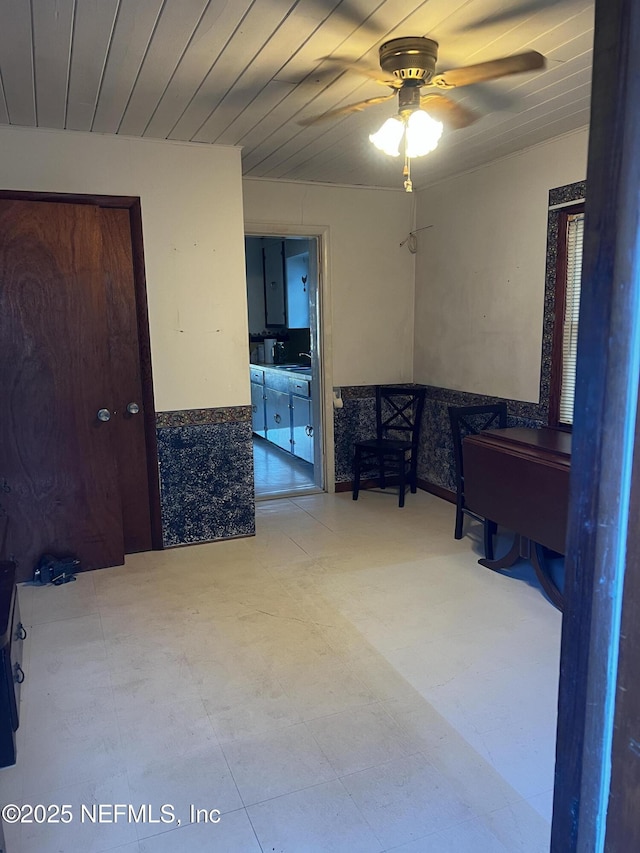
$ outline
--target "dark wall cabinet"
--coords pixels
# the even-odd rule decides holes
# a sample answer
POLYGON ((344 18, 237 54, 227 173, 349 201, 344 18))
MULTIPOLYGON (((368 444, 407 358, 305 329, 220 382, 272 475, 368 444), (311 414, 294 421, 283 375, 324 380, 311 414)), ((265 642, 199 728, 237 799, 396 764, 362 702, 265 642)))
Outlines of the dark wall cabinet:
POLYGON ((246 274, 250 332, 258 334, 265 329, 304 329, 310 327, 310 315, 309 296, 313 284, 310 280, 310 265, 309 240, 300 238, 254 237, 245 237, 246 274))
POLYGON ((284 241, 277 238, 263 238, 263 244, 266 327, 284 327, 287 321, 286 312, 286 293, 284 255, 284 241))

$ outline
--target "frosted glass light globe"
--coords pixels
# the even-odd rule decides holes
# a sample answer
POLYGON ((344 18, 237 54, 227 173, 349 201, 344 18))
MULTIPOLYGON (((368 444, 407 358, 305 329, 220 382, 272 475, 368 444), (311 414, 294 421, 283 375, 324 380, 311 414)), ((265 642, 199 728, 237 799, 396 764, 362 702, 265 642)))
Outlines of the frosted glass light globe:
POLYGON ((369 136, 370 141, 380 150, 391 156, 400 156, 399 146, 405 129, 404 124, 400 119, 395 117, 388 119, 376 133, 369 136))
POLYGON ((407 122, 406 155, 411 158, 423 156, 432 151, 436 148, 443 131, 443 124, 433 119, 429 114, 422 110, 416 110, 410 114, 407 122))

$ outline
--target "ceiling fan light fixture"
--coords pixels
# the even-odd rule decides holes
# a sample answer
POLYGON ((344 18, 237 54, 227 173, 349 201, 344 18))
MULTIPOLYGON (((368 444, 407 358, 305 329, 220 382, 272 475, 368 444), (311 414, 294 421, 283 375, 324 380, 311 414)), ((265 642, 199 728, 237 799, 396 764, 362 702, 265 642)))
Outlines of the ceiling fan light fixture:
POLYGON ((393 117, 386 120, 379 130, 375 134, 370 134, 369 139, 378 149, 391 156, 397 157, 400 153, 399 147, 405 130, 404 122, 399 118, 393 117))
POLYGON ((443 131, 443 123, 432 118, 425 110, 415 110, 408 116, 406 131, 406 156, 410 158, 423 156, 434 150, 437 146, 443 131))
POLYGON ((434 150, 437 146, 443 131, 443 123, 433 119, 425 110, 416 109, 408 114, 404 113, 399 117, 388 118, 377 132, 369 136, 370 141, 380 150, 391 156, 399 156, 402 139, 405 134, 405 157, 412 158, 423 156, 434 150))

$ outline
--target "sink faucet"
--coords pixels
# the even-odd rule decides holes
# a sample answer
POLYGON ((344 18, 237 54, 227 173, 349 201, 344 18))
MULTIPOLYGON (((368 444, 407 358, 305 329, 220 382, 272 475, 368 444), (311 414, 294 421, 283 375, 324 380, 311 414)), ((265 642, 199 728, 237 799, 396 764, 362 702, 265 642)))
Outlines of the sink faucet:
POLYGON ((304 352, 299 352, 298 356, 305 356, 310 359, 310 361, 312 360, 312 356, 310 353, 304 352))

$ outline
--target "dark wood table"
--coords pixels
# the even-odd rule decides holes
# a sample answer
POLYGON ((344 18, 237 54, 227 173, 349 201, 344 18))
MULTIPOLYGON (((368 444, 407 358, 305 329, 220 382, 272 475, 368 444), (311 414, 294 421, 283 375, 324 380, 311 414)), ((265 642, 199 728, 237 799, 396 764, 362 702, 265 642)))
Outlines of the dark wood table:
POLYGON ((549 429, 506 428, 486 431, 464 439, 463 451, 465 503, 469 509, 515 532, 512 547, 504 557, 494 560, 479 560, 480 564, 495 570, 509 568, 521 557, 530 560, 543 588, 555 606, 562 610, 564 602, 562 594, 549 573, 544 548, 564 555, 567 524, 571 454, 571 434, 560 430, 549 429))

